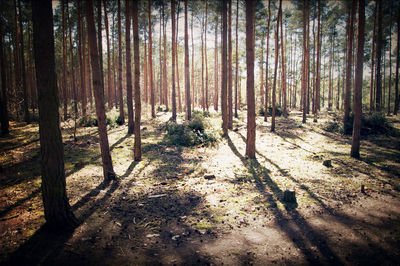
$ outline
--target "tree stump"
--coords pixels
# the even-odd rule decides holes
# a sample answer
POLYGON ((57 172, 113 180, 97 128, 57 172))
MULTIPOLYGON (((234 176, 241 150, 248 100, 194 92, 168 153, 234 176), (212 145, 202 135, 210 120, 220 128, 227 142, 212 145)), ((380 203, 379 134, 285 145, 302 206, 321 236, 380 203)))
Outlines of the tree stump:
POLYGON ((295 191, 293 190, 285 190, 284 193, 283 201, 287 203, 294 203, 296 202, 296 198, 295 191))

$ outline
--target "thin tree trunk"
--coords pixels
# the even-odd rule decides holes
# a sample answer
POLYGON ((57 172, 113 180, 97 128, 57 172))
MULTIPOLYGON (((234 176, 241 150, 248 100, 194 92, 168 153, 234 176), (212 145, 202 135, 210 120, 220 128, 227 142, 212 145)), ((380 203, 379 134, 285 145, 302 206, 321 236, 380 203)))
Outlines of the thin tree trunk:
POLYGON ((302 80, 302 102, 303 114, 302 123, 306 123, 306 117, 307 109, 306 111, 307 101, 306 97, 307 93, 307 84, 308 62, 308 42, 307 44, 308 38, 308 33, 307 29, 308 19, 308 2, 307 0, 303 0, 303 53, 303 59, 302 80))
POLYGON ((320 93, 321 73, 321 48, 322 44, 321 31, 321 24, 320 26, 321 18, 321 0, 318 0, 318 11, 317 32, 317 59, 316 72, 317 70, 316 79, 316 98, 315 102, 316 110, 315 109, 316 116, 314 117, 317 117, 318 112, 321 108, 320 103, 320 93))
POLYGON ((283 27, 282 14, 280 18, 281 20, 280 24, 281 38, 281 49, 282 73, 282 85, 283 103, 283 115, 286 116, 287 116, 287 108, 286 89, 286 67, 284 50, 283 33, 283 27))
POLYGON ((139 44, 138 15, 138 1, 133 1, 132 3, 133 7, 132 12, 133 10, 133 29, 134 51, 134 72, 135 74, 134 85, 135 109, 135 118, 134 125, 135 123, 134 131, 135 135, 134 150, 134 161, 141 161, 141 138, 140 129, 141 115, 140 80, 140 63, 139 44))
POLYGON ((160 22, 159 41, 159 105, 160 107, 163 103, 163 82, 162 84, 163 76, 163 72, 162 53, 162 44, 161 46, 162 40, 162 27, 163 15, 162 15, 164 11, 163 11, 161 12, 160 13, 160 22))
POLYGON ((80 5, 82 3, 79 1, 77 1, 78 17, 78 33, 79 37, 78 38, 80 42, 79 47, 79 51, 78 49, 79 54, 81 78, 80 90, 81 89, 80 93, 82 106, 82 117, 86 117, 87 106, 86 85, 86 71, 85 64, 86 66, 86 61, 85 42, 86 44, 85 38, 83 21, 82 16, 82 12, 81 14, 82 9, 80 5))
POLYGON ((269 88, 269 75, 268 77, 269 71, 269 62, 268 64, 269 58, 269 43, 270 29, 271 13, 271 9, 270 4, 271 6, 271 0, 268 0, 268 15, 267 30, 267 34, 266 61, 265 80, 266 85, 265 86, 265 94, 264 111, 265 109, 264 116, 264 120, 266 123, 268 115, 269 88))
POLYGON ((247 94, 247 104, 248 108, 247 113, 247 128, 246 151, 246 156, 254 160, 256 148, 255 146, 256 134, 255 107, 254 79, 254 52, 255 38, 254 34, 255 10, 255 0, 246 0, 246 55, 247 77, 247 82, 246 86, 247 94))
POLYGON ((363 64, 364 42, 365 6, 365 0, 358 0, 358 32, 357 51, 356 74, 355 81, 354 106, 353 104, 354 114, 353 131, 351 151, 351 156, 355 158, 360 158, 359 148, 360 150, 360 133, 361 127, 362 105, 362 98, 363 64))
POLYGON ((208 81, 208 71, 207 52, 207 20, 208 4, 208 0, 206 0, 206 4, 205 23, 205 42, 204 46, 205 50, 204 49, 205 57, 205 105, 208 112, 209 109, 209 104, 208 99, 209 101, 208 81))
POLYGON ((51 229, 58 231, 65 231, 74 228, 78 223, 72 211, 67 198, 64 164, 64 156, 62 138, 59 123, 59 103, 57 86, 55 68, 55 55, 54 46, 53 23, 52 4, 50 0, 45 1, 32 1, 33 38, 38 94, 39 111, 40 143, 41 153, 42 189, 44 212, 47 226, 51 229))
MULTIPOLYGON (((4 35, 3 28, 4 27, 0 26, 0 59, 1 77, 1 81, 2 89, 1 87, 0 108, 0 113, 1 131, 1 135, 6 137, 9 133, 9 125, 8 108, 8 103, 7 88, 9 81, 6 76, 6 62, 7 62, 4 49, 4 35)), ((0 17, 0 24, 3 25, 3 20, 1 16, 0 17)))
POLYGON ((397 115, 399 108, 400 97, 399 92, 399 73, 400 53, 400 6, 399 8, 397 18, 397 48, 396 63, 395 86, 395 97, 394 112, 393 110, 394 115, 397 115))
POLYGON ((165 100, 163 100, 166 107, 166 110, 169 110, 168 97, 168 79, 167 66, 167 62, 168 58, 167 58, 166 39, 166 24, 164 12, 163 13, 163 74, 163 88, 164 94, 163 92, 164 99, 165 100))
POLYGON ((63 95, 64 109, 63 107, 64 115, 64 121, 67 120, 67 110, 68 108, 67 103, 68 105, 67 96, 67 69, 66 71, 67 65, 66 67, 67 61, 67 57, 66 36, 66 31, 65 10, 65 4, 64 0, 61 1, 62 17, 62 47, 63 59, 62 68, 63 72, 62 79, 63 95))
POLYGON ((185 60, 184 58, 185 64, 185 81, 186 101, 186 114, 185 116, 186 120, 191 120, 191 107, 190 86, 189 65, 189 57, 188 36, 188 14, 187 10, 188 0, 185 0, 185 27, 184 31, 185 31, 184 37, 185 53, 185 60))
POLYGON ((346 133, 348 130, 348 123, 350 111, 351 87, 351 74, 352 60, 353 34, 354 36, 353 26, 355 13, 356 1, 352 0, 351 8, 349 16, 348 25, 348 29, 347 27, 348 32, 347 47, 347 53, 346 76, 346 90, 344 102, 344 113, 343 126, 346 133))
POLYGON ((388 105, 388 110, 387 115, 390 115, 391 109, 391 103, 390 105, 391 97, 391 89, 392 81, 392 62, 391 57, 392 57, 391 53, 392 47, 392 18, 391 21, 389 31, 389 69, 388 94, 388 102, 387 107, 388 105))
MULTIPOLYGON (((143 74, 144 82, 144 101, 147 105, 149 103, 148 90, 148 75, 147 52, 147 45, 146 36, 145 36, 144 37, 144 71, 143 69, 144 75, 143 74)), ((144 32, 144 36, 145 34, 144 32)))
MULTIPOLYGON (((192 105, 193 110, 194 110, 196 102, 198 99, 197 91, 195 91, 196 87, 195 88, 194 69, 194 47, 193 28, 193 12, 191 12, 191 42, 192 52, 191 71, 192 89, 192 94, 193 98, 192 105)), ((187 95, 185 91, 185 98, 187 98, 187 95)))
POLYGON ((122 43, 121 22, 121 7, 120 0, 118 0, 118 51, 118 96, 119 100, 120 118, 120 123, 121 125, 125 123, 125 118, 124 109, 123 98, 122 77, 122 43))
POLYGON ((203 111, 204 113, 205 109, 205 96, 204 77, 204 37, 203 39, 204 33, 204 14, 202 17, 202 23, 201 28, 202 26, 201 33, 201 94, 202 92, 201 99, 201 103, 203 111))
POLYGON ((376 64, 377 62, 376 69, 376 100, 376 111, 380 112, 382 108, 382 83, 381 68, 382 52, 383 48, 382 44, 383 28, 382 22, 383 12, 382 4, 383 6, 383 1, 381 0, 382 1, 377 1, 378 7, 378 26, 377 33, 376 54, 376 64))
POLYGON ((100 70, 102 86, 104 87, 104 82, 103 63, 103 58, 102 39, 102 27, 101 20, 102 22, 101 15, 102 17, 101 6, 101 0, 96 0, 97 8, 97 34, 98 48, 99 58, 100 70))
POLYGON ((264 102, 263 100, 264 96, 264 90, 263 92, 264 82, 264 69, 263 62, 264 60, 263 55, 264 39, 264 35, 262 32, 261 43, 261 52, 260 57, 261 55, 260 64, 260 92, 259 90, 260 96, 260 105, 262 106, 264 102))
POLYGON ((102 87, 100 66, 100 62, 99 53, 97 48, 96 37, 96 31, 94 22, 93 5, 93 0, 87 0, 86 3, 86 13, 88 29, 88 39, 92 69, 93 77, 93 84, 95 100, 96 109, 96 113, 98 121, 98 126, 100 145, 102 160, 104 180, 108 181, 115 178, 109 146, 107 131, 106 119, 104 101, 104 88, 102 87))
POLYGON ((272 111, 271 128, 271 132, 275 132, 275 126, 276 106, 276 90, 277 74, 279 58, 279 27, 281 12, 281 8, 282 0, 280 0, 279 5, 277 21, 277 25, 275 31, 275 63, 274 76, 272 92, 272 111))
POLYGON ((235 58, 236 62, 235 71, 235 114, 235 118, 238 118, 238 76, 238 61, 239 63, 238 54, 238 25, 239 7, 239 0, 237 0, 236 3, 237 3, 236 8, 236 19, 235 38, 236 43, 235 48, 235 58))
POLYGON ((149 74, 150 92, 151 112, 152 118, 156 118, 155 111, 155 103, 154 86, 153 73, 152 54, 152 32, 151 13, 151 0, 148 0, 148 10, 149 30, 149 45, 148 54, 149 74))
POLYGON ((371 63, 371 67, 370 90, 370 110, 374 110, 375 109, 374 102, 374 77, 375 67, 374 69, 375 63, 375 36, 376 27, 377 13, 377 9, 378 5, 376 1, 373 15, 374 22, 373 25, 372 39, 371 63))
POLYGON ((217 111, 218 111, 218 87, 218 75, 219 77, 218 68, 218 20, 218 16, 216 16, 215 36, 214 49, 214 92, 214 110, 217 111))
POLYGON ((70 25, 69 30, 70 58, 71 63, 71 67, 70 72, 71 70, 72 81, 71 88, 73 96, 74 104, 74 140, 76 140, 76 126, 78 114, 77 99, 76 81, 75 78, 75 67, 73 52, 72 33, 72 26, 73 28, 71 21, 72 20, 69 15, 69 9, 68 0, 67 0, 66 5, 67 3, 66 14, 67 18, 70 25))
POLYGON ((107 96, 108 103, 108 107, 110 110, 113 106, 113 101, 114 97, 113 92, 113 84, 111 76, 111 56, 110 49, 109 32, 108 17, 107 8, 106 4, 107 4, 106 0, 103 0, 104 12, 104 20, 106 32, 107 55, 107 84, 108 98, 107 96))
POLYGON ((128 119, 128 134, 133 134, 134 132, 134 115, 133 110, 132 87, 132 81, 131 58, 131 45, 130 30, 131 26, 130 7, 130 0, 126 0, 125 3, 125 16, 126 20, 125 25, 126 25, 125 34, 125 38, 126 60, 126 83, 127 97, 128 119))
POLYGON ((231 24, 232 10, 232 0, 228 0, 228 129, 232 129, 233 127, 233 105, 232 84, 232 32, 231 28, 232 22, 231 24))
POLYGON ((180 86, 179 67, 179 59, 178 54, 179 56, 178 47, 178 36, 179 30, 178 32, 179 26, 179 10, 180 2, 178 1, 177 13, 176 30, 176 36, 175 43, 176 49, 175 47, 176 53, 176 67, 177 85, 178 103, 179 108, 178 111, 181 112, 182 112, 182 106, 181 93, 180 86))
POLYGON ((175 61, 176 57, 175 55, 176 51, 176 47, 175 42, 176 41, 175 34, 175 23, 176 25, 175 18, 175 0, 171 0, 171 11, 172 27, 171 32, 172 30, 172 39, 171 37, 172 45, 172 53, 171 57, 172 61, 172 71, 171 75, 172 89, 172 121, 176 122, 177 113, 176 102, 175 80, 175 61))
POLYGON ((221 41, 222 45, 221 74, 222 74, 221 81, 221 101, 222 123, 222 127, 224 136, 227 136, 228 132, 228 121, 227 98, 227 78, 228 72, 227 74, 228 69, 227 64, 227 0, 222 0, 222 33, 221 35, 222 39, 221 41))

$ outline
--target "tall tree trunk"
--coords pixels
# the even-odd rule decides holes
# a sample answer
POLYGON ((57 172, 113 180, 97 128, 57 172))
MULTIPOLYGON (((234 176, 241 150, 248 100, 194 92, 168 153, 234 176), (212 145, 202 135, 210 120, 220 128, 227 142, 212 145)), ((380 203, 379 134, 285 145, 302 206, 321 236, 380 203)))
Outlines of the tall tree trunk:
POLYGON ((65 4, 64 0, 61 1, 62 17, 62 49, 63 57, 62 68, 63 72, 62 79, 63 94, 64 110, 64 121, 67 120, 67 110, 68 108, 67 103, 68 105, 67 94, 67 65, 66 67, 67 62, 67 58, 66 35, 66 31, 65 10, 65 4))
POLYGON ((247 77, 246 92, 247 90, 247 104, 248 108, 247 113, 247 128, 246 151, 246 156, 254 160, 256 148, 255 146, 256 134, 255 107, 254 79, 254 52, 255 38, 254 34, 255 10, 255 0, 246 0, 246 55, 247 77))
POLYGON ((355 158, 360 158, 359 148, 360 150, 360 133, 361 127, 362 105, 362 98, 363 64, 364 42, 365 6, 365 0, 358 0, 358 30, 357 53, 356 72, 355 82, 354 103, 353 107, 354 111, 353 134, 352 137, 351 156, 355 158))
POLYGON ((236 43, 235 48, 235 58, 236 62, 235 71, 235 114, 235 118, 238 118, 238 76, 238 69, 239 63, 238 65, 239 60, 238 55, 238 25, 239 7, 239 0, 237 0, 236 3, 236 19, 235 38, 236 43))
POLYGON ((308 2, 307 0, 303 0, 303 50, 303 54, 302 85, 302 102, 303 114, 302 123, 306 123, 307 103, 306 94, 307 96, 307 76, 309 64, 308 58, 308 54, 309 52, 307 48, 308 48, 308 36, 309 34, 307 30, 308 20, 308 2))
POLYGON ((86 3, 86 13, 88 29, 88 36, 90 55, 93 77, 93 85, 95 100, 96 109, 96 113, 98 121, 98 127, 102 160, 103 168, 103 173, 105 181, 108 181, 115 178, 109 146, 107 131, 106 119, 104 101, 104 88, 102 87, 100 65, 100 60, 96 40, 96 31, 94 22, 93 5, 93 0, 87 0, 86 3))
POLYGON ((122 77, 122 43, 121 22, 121 7, 120 0, 118 0, 118 51, 118 96, 119 100, 120 118, 120 123, 123 124, 125 123, 125 118, 124 109, 123 98, 122 77))
POLYGON ((111 76, 111 58, 110 47, 109 32, 108 17, 107 8, 106 4, 107 4, 106 0, 103 0, 104 14, 104 20, 106 32, 106 36, 107 54, 107 84, 108 98, 107 96, 108 104, 108 108, 111 109, 113 105, 113 101, 114 97, 113 92, 113 84, 111 76))
POLYGON ((168 79, 167 66, 167 62, 168 58, 167 57, 166 38, 166 24, 164 12, 163 13, 163 67, 163 89, 164 93, 163 94, 164 98, 163 100, 166 107, 166 110, 169 110, 168 97, 168 79))
POLYGON ((144 63, 143 70, 144 76, 143 74, 144 83, 143 81, 144 89, 144 103, 148 104, 149 103, 148 92, 148 74, 147 53, 147 45, 146 36, 144 32, 144 63))
POLYGON ((76 136, 75 137, 76 126, 76 122, 78 114, 77 99, 76 81, 75 78, 75 67, 73 51, 72 34, 72 29, 73 25, 71 22, 72 19, 69 15, 69 9, 68 0, 67 1, 67 6, 66 13, 69 24, 70 24, 69 31, 70 57, 71 67, 70 71, 71 71, 72 82, 71 86, 74 102, 74 122, 75 120, 74 127, 74 139, 76 136))
MULTIPOLYGON (((390 115, 391 109, 391 103, 390 105, 391 99, 391 94, 392 76, 392 62, 391 58, 392 56, 391 52, 392 48, 392 19, 391 20, 389 31, 389 69, 388 94, 388 110, 387 114, 390 115)), ((390 17, 392 18, 392 16, 390 17)))
POLYGON ((221 81, 221 101, 222 123, 222 127, 224 136, 227 136, 228 132, 228 121, 227 98, 227 78, 228 72, 227 74, 228 69, 227 64, 227 0, 222 0, 222 33, 221 35, 222 39, 221 41, 222 45, 221 74, 222 74, 221 81))
POLYGON ((206 0, 206 4, 205 21, 205 51, 204 49, 205 57, 205 105, 208 112, 209 108, 209 104, 208 99, 209 101, 208 81, 208 71, 207 52, 207 20, 208 4, 208 0, 206 0))
POLYGON ((352 60, 352 56, 353 38, 354 32, 353 28, 356 4, 356 0, 352 0, 351 9, 349 14, 349 18, 347 26, 348 35, 347 44, 347 51, 346 78, 346 89, 344 103, 344 113, 343 126, 346 133, 348 130, 348 123, 350 111, 351 88, 351 76, 352 60))
POLYGON ((152 118, 156 118, 155 111, 155 102, 154 87, 153 72, 152 53, 152 32, 151 13, 151 0, 148 0, 148 10, 149 30, 149 52, 148 56, 149 72, 150 93, 151 111, 152 118))
MULTIPOLYGON (((321 107, 320 104, 320 94, 321 74, 321 50, 322 42, 321 33, 322 35, 321 26, 321 0, 318 0, 318 11, 317 32, 317 55, 316 72, 317 70, 316 77, 316 84, 315 88, 316 90, 315 109, 316 107, 315 113, 317 114, 321 107)), ((314 116, 317 117, 317 116, 318 115, 314 116)))
POLYGON ((171 75, 172 91, 172 121, 176 122, 177 113, 176 102, 175 78, 175 61, 176 57, 175 55, 176 51, 176 47, 175 42, 176 41, 175 34, 175 29, 176 25, 175 18, 175 0, 171 0, 171 11, 172 27, 171 32, 172 30, 172 39, 171 37, 172 45, 172 53, 171 57, 172 61, 172 71, 171 75))
POLYGON ((40 139, 41 157, 42 185, 42 190, 45 219, 49 228, 58 231, 64 231, 74 228, 78 223, 73 213, 69 204, 66 192, 66 184, 64 168, 64 156, 62 138, 59 123, 59 103, 57 86, 55 68, 55 60, 53 26, 52 4, 50 0, 45 1, 32 1, 33 36, 35 55, 35 62, 38 92, 39 114, 40 139))
POLYGON ((276 106, 276 90, 277 74, 279 58, 279 25, 280 21, 281 11, 282 0, 280 0, 279 5, 277 21, 277 25, 275 31, 275 61, 274 76, 272 92, 272 111, 271 128, 271 132, 275 132, 275 126, 276 106))
POLYGON ((281 38, 281 51, 282 77, 282 86, 283 104, 283 115, 286 116, 288 115, 287 110, 286 85, 286 66, 284 50, 283 27, 282 14, 280 18, 281 20, 280 24, 281 38))
POLYGON ((182 105, 181 94, 180 86, 179 67, 179 59, 178 54, 179 56, 178 47, 178 36, 179 30, 178 32, 179 24, 179 10, 180 2, 178 1, 177 15, 176 28, 175 50, 176 50, 176 67, 177 85, 178 103, 179 108, 178 111, 181 112, 182 112, 182 105))
POLYGON ((25 64, 24 47, 23 28, 22 17, 22 13, 21 2, 22 1, 18 0, 19 14, 19 20, 20 36, 19 41, 20 39, 20 47, 21 67, 22 84, 23 100, 23 104, 24 120, 26 123, 30 123, 30 116, 28 106, 27 86, 26 73, 25 64))
POLYGON ((126 61, 126 83, 127 97, 128 119, 128 134, 133 134, 134 132, 134 115, 133 111, 132 88, 132 81, 131 58, 131 45, 130 30, 131 26, 130 9, 130 0, 126 0, 125 3, 125 13, 126 21, 125 23, 126 27, 125 31, 125 35, 126 61))
POLYGON ((261 50, 260 57, 261 55, 260 64, 260 92, 259 90, 260 96, 260 100, 261 106, 263 105, 264 91, 263 86, 264 88, 264 69, 263 62, 264 60, 263 55, 264 39, 264 35, 262 32, 261 43, 261 50))
POLYGON ((374 81, 374 77, 375 67, 374 69, 375 63, 375 41, 376 33, 375 35, 376 28, 377 14, 377 10, 378 4, 379 3, 375 2, 375 6, 373 16, 374 21, 373 24, 373 29, 371 41, 372 41, 371 56, 371 67, 370 90, 370 110, 374 110, 375 109, 374 98, 374 85, 375 85, 374 81))
MULTIPOLYGON (((0 59, 1 77, 1 81, 2 89, 1 87, 0 108, 0 112, 1 132, 1 136, 5 136, 9 134, 9 126, 8 107, 7 86, 9 81, 6 76, 6 58, 4 48, 4 35, 3 28, 4 27, 0 26, 0 59)), ((0 24, 3 25, 3 20, 1 16, 0 17, 0 24)))
POLYGON ((233 127, 233 105, 232 84, 232 37, 231 28, 232 22, 231 24, 232 10, 232 0, 228 0, 228 129, 232 129, 233 127))
MULTIPOLYGON (((196 102, 197 100, 198 102, 198 96, 195 85, 194 72, 194 47, 193 28, 193 24, 194 26, 193 20, 193 16, 194 18, 193 12, 191 12, 191 42, 192 52, 191 71, 192 89, 192 94, 193 98, 192 105, 193 110, 194 110, 196 102)), ((187 95, 185 91, 185 98, 187 98, 187 95)))
POLYGON ((217 111, 218 111, 218 93, 219 95, 218 88, 218 78, 219 74, 218 69, 218 45, 218 18, 220 17, 216 16, 215 36, 214 49, 214 92, 214 110, 217 111))
POLYGON ((159 43, 159 105, 160 107, 163 103, 163 82, 162 84, 163 76, 163 72, 162 53, 162 30, 163 12, 164 11, 160 12, 160 20, 159 43))
POLYGON ((265 89, 265 95, 264 110, 265 110, 264 115, 264 119, 265 123, 267 121, 268 113, 268 104, 269 98, 268 100, 269 92, 269 75, 268 77, 269 69, 269 62, 268 64, 269 56, 269 41, 270 31, 271 11, 271 0, 268 0, 268 13, 267 32, 267 41, 266 46, 267 44, 266 51, 266 61, 265 80, 265 84, 266 82, 265 89))
POLYGON ((97 38, 98 46, 99 60, 100 68, 101 80, 103 88, 104 88, 104 82, 103 63, 103 58, 102 39, 102 27, 101 20, 102 22, 101 16, 102 18, 101 5, 101 0, 96 0, 97 6, 97 38))
POLYGON ((396 63, 395 86, 395 95, 394 112, 393 110, 394 115, 397 115, 399 108, 400 97, 399 92, 399 73, 400 53, 400 6, 398 11, 397 18, 397 48, 396 63))
POLYGON ((201 91, 202 95, 200 96, 202 97, 201 102, 203 113, 205 110, 205 96, 204 77, 204 37, 203 39, 204 33, 204 14, 202 17, 202 23, 201 28, 202 26, 201 33, 201 91))
POLYGON ((140 65, 139 42, 139 38, 138 19, 139 21, 138 12, 138 1, 132 1, 133 9, 132 7, 133 14, 132 12, 133 20, 133 29, 134 51, 134 71, 135 75, 134 84, 135 109, 135 119, 134 124, 136 125, 134 128, 135 137, 134 148, 134 161, 141 161, 141 135, 140 129, 141 115, 140 80, 140 65))
POLYGON ((186 120, 191 120, 191 107, 190 86, 189 65, 189 57, 188 36, 188 14, 187 10, 188 0, 185 0, 185 21, 184 36, 185 56, 184 60, 185 66, 185 81, 186 101, 186 114, 185 116, 186 120))
POLYGON ((383 37, 383 26, 382 24, 383 10, 382 6, 384 1, 380 0, 378 2, 377 0, 378 8, 378 27, 377 32, 376 53, 376 100, 376 111, 381 111, 382 107, 382 85, 381 66, 383 43, 382 39, 383 37))
POLYGON ((330 55, 329 66, 328 83, 328 110, 331 111, 332 107, 332 84, 333 80, 332 75, 332 67, 334 63, 333 50, 333 38, 331 35, 330 41, 331 45, 330 46, 330 55))
POLYGON ((79 1, 77 1, 78 17, 78 30, 79 48, 78 53, 79 51, 80 69, 80 84, 80 92, 82 107, 82 117, 86 117, 87 106, 86 87, 86 71, 85 64, 86 66, 85 38, 83 21, 82 16, 82 12, 81 14, 82 9, 80 5, 82 3, 79 1))
POLYGON ((23 99, 20 98, 21 89, 22 89, 21 79, 20 52, 20 43, 19 39, 20 35, 19 33, 18 18, 17 5, 16 0, 14 0, 14 28, 12 37, 13 41, 13 46, 14 68, 14 85, 15 83, 14 91, 16 100, 20 103, 15 104, 15 112, 17 120, 21 119, 20 118, 20 114, 22 108, 23 110, 23 106, 21 109, 21 103, 23 103, 23 99))

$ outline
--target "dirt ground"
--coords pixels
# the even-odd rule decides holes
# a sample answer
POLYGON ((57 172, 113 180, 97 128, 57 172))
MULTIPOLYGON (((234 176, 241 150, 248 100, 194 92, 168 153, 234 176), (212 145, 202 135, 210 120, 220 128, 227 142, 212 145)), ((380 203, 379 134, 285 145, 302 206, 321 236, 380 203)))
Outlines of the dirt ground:
MULTIPOLYGON (((349 157, 351 137, 322 130, 325 121, 332 120, 332 115, 325 114, 315 123, 309 118, 306 124, 302 124, 300 114, 293 113, 287 118, 278 118, 276 133, 270 133, 270 123, 257 118, 256 161, 244 158, 246 130, 244 111, 234 122, 234 131, 213 146, 177 147, 165 144, 160 126, 169 119, 170 114, 160 112, 154 120, 145 119, 141 127, 143 135, 143 160, 137 163, 132 160, 134 136, 126 135, 127 126, 111 127, 109 133, 114 168, 119 180, 108 183, 103 182, 97 131, 95 127, 78 129, 78 142, 73 141, 68 123, 63 124, 68 198, 74 212, 81 222, 74 232, 58 235, 41 230, 44 220, 40 189, 40 164, 38 134, 38 126, 12 123, 11 136, 0 140, 0 264, 31 265, 261 265, 277 264, 394 265, 400 262, 400 137, 389 135, 370 135, 361 139, 361 160, 349 157), (297 202, 289 204, 283 200, 284 190, 295 190, 297 202), (323 166, 324 160, 331 160, 332 167, 323 166)), ((219 128, 221 121, 213 112, 208 122, 211 127, 219 128)), ((392 124, 399 129, 399 119, 391 117, 392 124)))

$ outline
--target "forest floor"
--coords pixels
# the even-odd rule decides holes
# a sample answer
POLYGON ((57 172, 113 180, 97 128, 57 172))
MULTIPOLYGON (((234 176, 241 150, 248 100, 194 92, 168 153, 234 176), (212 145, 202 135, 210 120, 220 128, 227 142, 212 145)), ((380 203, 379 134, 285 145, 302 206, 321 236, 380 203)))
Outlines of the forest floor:
MULTIPOLYGON (((323 114, 316 124, 309 118, 306 124, 302 124, 300 114, 292 113, 288 118, 278 117, 276 133, 270 133, 270 120, 266 123, 258 116, 257 121, 256 161, 244 158, 246 130, 245 111, 234 122, 234 131, 211 146, 180 147, 165 144, 162 126, 169 118, 171 113, 158 112, 156 119, 143 118, 142 131, 143 161, 137 162, 132 161, 134 136, 127 135, 127 126, 111 127, 109 133, 114 168, 119 180, 108 183, 103 182, 97 131, 96 127, 78 128, 78 141, 73 140, 68 124, 62 124, 65 149, 65 163, 68 195, 73 211, 82 223, 72 233, 58 235, 41 230, 44 221, 40 187, 40 162, 37 124, 11 123, 11 135, 0 140, 0 264, 41 265, 152 265, 211 264, 215 265, 320 264, 399 264, 400 257, 400 137, 392 134, 363 136, 361 143, 361 160, 350 158, 351 136, 323 131, 323 125, 334 118, 331 114, 323 114), (297 202, 289 204, 283 200, 283 192, 288 189, 296 191, 297 202), (324 160, 331 160, 332 167, 323 166, 324 160)), ((213 112, 207 123, 219 129, 221 121, 213 112)), ((400 117, 390 117, 391 124, 400 128, 400 117)))

